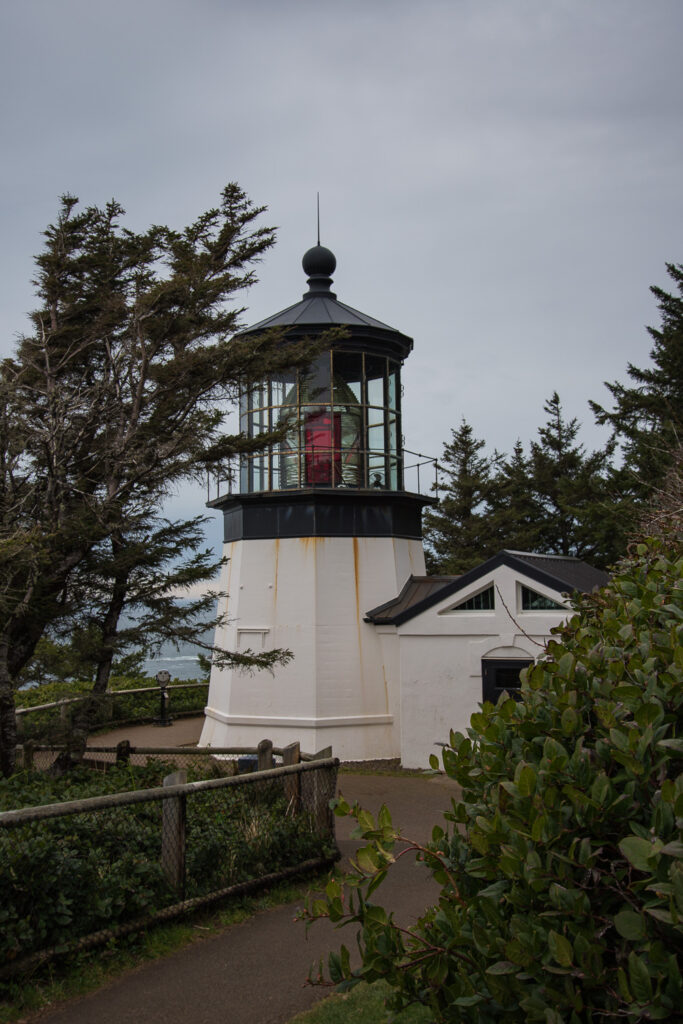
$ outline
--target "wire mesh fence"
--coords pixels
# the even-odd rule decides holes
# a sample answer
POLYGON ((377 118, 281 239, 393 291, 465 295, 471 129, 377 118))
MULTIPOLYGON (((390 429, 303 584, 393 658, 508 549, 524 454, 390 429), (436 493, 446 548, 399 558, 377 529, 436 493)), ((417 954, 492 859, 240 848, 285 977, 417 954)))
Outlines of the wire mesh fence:
POLYGON ((51 955, 97 944, 228 895, 332 862, 337 856, 330 800, 335 795, 338 760, 330 758, 246 774, 186 783, 188 769, 170 764, 163 786, 0 812, 0 891, 4 892, 0 913, 0 977, 9 975, 51 955))
MULTIPOLYGON (((91 744, 87 747, 83 762, 84 766, 105 771, 112 765, 124 763, 136 767, 160 764, 169 770, 186 769, 194 780, 209 778, 229 777, 254 771, 331 756, 332 748, 327 748, 315 755, 299 751, 298 742, 287 748, 274 747, 266 739, 263 750, 251 747, 238 748, 133 746, 127 741, 119 742, 116 746, 91 744)), ((62 744, 39 744, 31 739, 17 746, 17 764, 23 768, 46 772, 50 770, 59 756, 67 748, 62 744)))

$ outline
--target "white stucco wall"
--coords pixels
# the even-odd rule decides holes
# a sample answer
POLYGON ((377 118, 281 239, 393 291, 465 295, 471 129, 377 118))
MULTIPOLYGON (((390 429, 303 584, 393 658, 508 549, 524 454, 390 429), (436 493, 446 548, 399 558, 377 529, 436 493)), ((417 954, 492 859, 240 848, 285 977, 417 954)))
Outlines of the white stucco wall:
POLYGON ((481 658, 537 658, 550 634, 550 629, 567 617, 562 611, 522 611, 520 583, 555 601, 562 601, 558 592, 529 579, 507 566, 501 566, 475 583, 396 628, 400 674, 401 756, 404 767, 427 767, 430 753, 440 754, 439 742, 448 742, 450 730, 466 732, 471 716, 482 702, 481 658), (493 584, 497 587, 494 610, 489 611, 453 611, 453 607, 493 584))
POLYGON ((218 746, 253 745, 266 736, 280 746, 298 739, 303 749, 312 752, 331 744, 335 755, 345 759, 389 758, 400 755, 399 731, 395 718, 399 700, 399 674, 384 664, 382 645, 374 626, 363 621, 365 612, 398 591, 409 574, 424 574, 424 559, 421 542, 394 538, 348 538, 298 538, 241 541, 226 545, 223 585, 229 596, 223 607, 229 621, 217 632, 218 643, 231 650, 286 648, 294 653, 293 661, 272 671, 212 670, 202 745, 218 746))

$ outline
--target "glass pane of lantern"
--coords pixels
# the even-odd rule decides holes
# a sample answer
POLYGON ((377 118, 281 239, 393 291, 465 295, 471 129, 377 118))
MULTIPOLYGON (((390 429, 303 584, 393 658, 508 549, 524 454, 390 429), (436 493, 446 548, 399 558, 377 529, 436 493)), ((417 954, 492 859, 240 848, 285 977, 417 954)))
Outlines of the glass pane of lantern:
POLYGON ((256 436, 261 433, 267 432, 268 428, 268 409, 259 409, 252 412, 251 417, 251 432, 250 436, 256 436))
POLYGON ((369 450, 384 452, 385 445, 384 440, 384 424, 380 410, 370 409, 368 417, 368 446, 369 450))
POLYGON ((293 381, 281 378, 271 380, 271 402, 273 406, 278 407, 284 404, 286 396, 292 387, 293 381))
POLYGON ((254 386, 251 392, 251 409, 259 409, 268 406, 268 383, 263 383, 254 386))
POLYGON ((340 417, 339 452, 335 454, 334 486, 351 487, 362 486, 362 409, 359 403, 361 392, 362 356, 356 353, 335 353, 333 355, 333 414, 340 417))
POLYGON ((249 411, 248 394, 244 392, 240 394, 239 405, 240 427, 240 431, 243 433, 248 434, 249 422, 249 411))
POLYGON ((304 448, 306 485, 331 487, 340 482, 341 478, 341 414, 332 412, 325 406, 307 415, 304 426, 304 448))
POLYGON ((390 455, 389 462, 389 487, 393 490, 398 490, 400 486, 399 467, 399 459, 390 455))
POLYGON ((383 454, 370 452, 368 458, 368 486, 372 488, 383 488, 386 486, 385 475, 386 471, 385 462, 385 458, 383 454))
POLYGON ((398 406, 399 371, 397 365, 390 362, 389 365, 388 386, 388 408, 391 410, 397 410, 398 406))
POLYGON ((267 489, 267 471, 266 458, 264 455, 254 456, 252 463, 252 491, 261 491, 267 489))
POLYGON ((384 382, 387 362, 385 358, 374 356, 365 356, 365 369, 367 385, 367 405, 384 407, 384 382))
POLYGON ((298 443, 298 432, 294 431, 281 442, 278 460, 279 481, 281 489, 297 488, 301 486, 300 473, 300 453, 298 443))
MULTIPOLYGON (((351 393, 357 403, 361 403, 362 357, 361 353, 349 353, 333 351, 333 388, 334 392, 341 384, 345 385, 345 394, 351 393)), ((333 396, 333 403, 338 404, 340 400, 333 396)), ((342 400, 347 403, 347 397, 342 400)))
POLYGON ((373 420, 368 424, 368 486, 373 487, 385 487, 385 476, 384 424, 384 422, 374 419, 374 416, 379 415, 379 410, 369 409, 369 417, 373 416, 373 420))
POLYGON ((388 422, 388 446, 390 454, 396 454, 398 447, 398 436, 397 421, 396 417, 390 415, 388 422))
POLYGON ((302 375, 300 385, 300 404, 328 404, 330 400, 330 378, 331 352, 324 352, 314 361, 308 373, 302 375))

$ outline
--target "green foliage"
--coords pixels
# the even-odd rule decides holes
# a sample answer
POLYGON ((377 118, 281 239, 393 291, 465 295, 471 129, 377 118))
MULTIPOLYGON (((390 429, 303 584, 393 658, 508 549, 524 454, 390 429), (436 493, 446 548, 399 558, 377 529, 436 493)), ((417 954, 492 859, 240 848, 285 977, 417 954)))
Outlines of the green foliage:
POLYGON ((584 558, 601 569, 614 563, 625 548, 625 540, 617 506, 610 495, 608 474, 612 450, 610 444, 606 449, 587 453, 577 439, 580 425, 576 419, 566 420, 558 393, 554 392, 544 406, 547 421, 538 431, 538 440, 531 443, 529 464, 530 472, 528 484, 536 502, 537 544, 540 551, 584 558))
MULTIPOLYGON (((207 624, 201 601, 193 602, 195 618, 170 597, 175 584, 211 576, 211 558, 197 550, 200 521, 170 525, 159 518, 164 499, 180 481, 203 478, 209 469, 227 478, 234 457, 271 443, 272 434, 252 439, 225 431, 231 405, 242 389, 285 368, 306 366, 317 347, 305 342, 284 342, 284 332, 267 332, 257 339, 235 337, 243 310, 231 300, 255 280, 253 266, 274 243, 273 229, 253 226, 261 212, 235 183, 224 188, 217 208, 205 212, 181 232, 158 224, 138 233, 123 226, 124 211, 117 202, 82 208, 75 196, 63 195, 56 222, 47 227, 34 278, 39 307, 31 314, 32 332, 20 339, 12 356, 0 363, 0 773, 12 773, 16 743, 13 696, 21 674, 45 632, 75 621, 85 634, 92 625, 100 633, 95 690, 105 690, 112 658, 122 652, 118 626, 125 605, 134 610, 137 624, 153 646, 172 635, 176 640, 199 639, 207 624), (178 545, 184 563, 171 568, 178 545)), ((283 652, 221 652, 227 660, 267 667, 289 656, 283 652)), ((89 724, 87 707, 77 730, 83 747, 89 724)))
POLYGON ((590 403, 598 422, 609 425, 622 448, 625 464, 614 474, 626 502, 638 512, 644 501, 651 499, 654 489, 661 487, 672 462, 673 454, 683 441, 683 265, 667 264, 667 271, 675 289, 671 294, 656 286, 650 289, 657 300, 661 315, 661 328, 647 328, 654 344, 650 353, 652 363, 643 369, 628 363, 627 370, 632 386, 615 383, 605 383, 614 403, 610 411, 595 402, 590 403))
POLYGON ((441 473, 440 482, 433 487, 440 499, 437 507, 426 512, 424 519, 424 534, 427 550, 428 570, 447 574, 459 574, 475 566, 484 558, 495 553, 495 542, 491 535, 485 510, 491 487, 491 475, 492 461, 478 454, 486 442, 475 438, 471 426, 463 419, 458 431, 452 430, 451 442, 444 445, 440 466, 441 473))
POLYGON ((336 814, 353 814, 366 845, 357 854, 354 871, 345 881, 331 880, 324 898, 309 906, 307 916, 360 924, 362 967, 352 971, 346 950, 330 957, 330 977, 344 986, 385 977, 392 987, 394 1009, 416 1000, 430 1007, 436 1021, 486 1023, 503 1020, 579 1024, 596 1020, 672 1020, 679 1015, 683 1000, 680 954, 683 947, 683 737, 680 732, 683 707, 683 563, 679 537, 645 542, 620 567, 609 588, 579 600, 573 619, 556 630, 544 658, 526 671, 519 703, 503 695, 496 708, 487 703, 472 718, 468 735, 453 733, 443 755, 444 770, 462 786, 462 796, 446 814, 446 827, 435 826, 429 846, 416 849, 442 888, 438 903, 407 933, 371 897, 403 845, 385 808, 376 821, 362 809, 337 802, 336 814))
POLYGON ((472 428, 464 421, 443 450, 438 506, 425 514, 428 571, 449 574, 464 573, 504 548, 567 555, 586 559, 599 568, 612 564, 624 550, 623 518, 612 495, 609 471, 612 446, 588 454, 577 439, 580 423, 565 418, 557 392, 544 405, 547 421, 538 431, 538 439, 530 444, 528 456, 518 440, 509 459, 497 452, 489 459, 480 454, 486 442, 474 438, 472 428))
MULTIPOLYGON (((370 985, 362 983, 351 991, 342 993, 335 993, 318 1003, 311 1009, 295 1017, 289 1024, 384 1024, 387 1020, 386 1001, 391 992, 388 987, 382 980, 370 985)), ((409 1008, 392 1018, 392 1024, 429 1024, 431 1017, 425 1007, 417 1005, 409 1008)))
MULTIPOLYGON (((63 952, 78 937, 147 915, 177 902, 181 895, 169 886, 161 866, 161 801, 71 815, 0 830, 0 890, 4 894, 0 911, 0 961, 22 958, 35 951, 51 947, 63 952)), ((332 853, 327 838, 318 834, 307 813, 291 814, 279 779, 266 783, 205 792, 187 800, 186 843, 187 847, 185 895, 190 898, 332 853)), ((20 773, 0 781, 0 811, 158 786, 175 766, 158 759, 145 767, 118 766, 103 774, 80 768, 57 779, 36 771, 20 773)))

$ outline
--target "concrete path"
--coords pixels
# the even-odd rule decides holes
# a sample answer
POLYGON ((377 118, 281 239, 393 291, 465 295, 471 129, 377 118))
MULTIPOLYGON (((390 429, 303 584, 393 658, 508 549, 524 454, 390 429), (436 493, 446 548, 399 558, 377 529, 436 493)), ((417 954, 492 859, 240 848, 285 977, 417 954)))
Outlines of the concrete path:
POLYGON ((159 747, 186 746, 194 746, 198 744, 204 721, 204 715, 179 718, 169 726, 162 727, 149 724, 134 726, 124 726, 105 733, 99 733, 93 734, 89 737, 88 746, 114 746, 123 740, 129 740, 132 746, 155 746, 159 747))
MULTIPOLYGON (((350 929, 338 930, 325 921, 316 923, 307 934, 304 924, 293 922, 299 903, 257 914, 255 917, 158 961, 146 964, 122 976, 94 994, 41 1013, 37 1019, 46 1024, 283 1024, 327 994, 329 990, 305 986, 310 965, 344 942, 350 949, 354 944, 350 929)), ((454 783, 442 777, 385 776, 341 774, 338 787, 350 802, 357 800, 374 814, 384 802, 405 835, 421 842, 429 838, 433 825, 441 822, 457 789, 454 783)), ((394 911, 401 924, 414 922, 439 893, 424 867, 407 855, 396 865, 376 895, 377 902, 394 911)), ((358 844, 350 839, 351 821, 337 818, 337 838, 343 857, 347 860, 358 844)))

